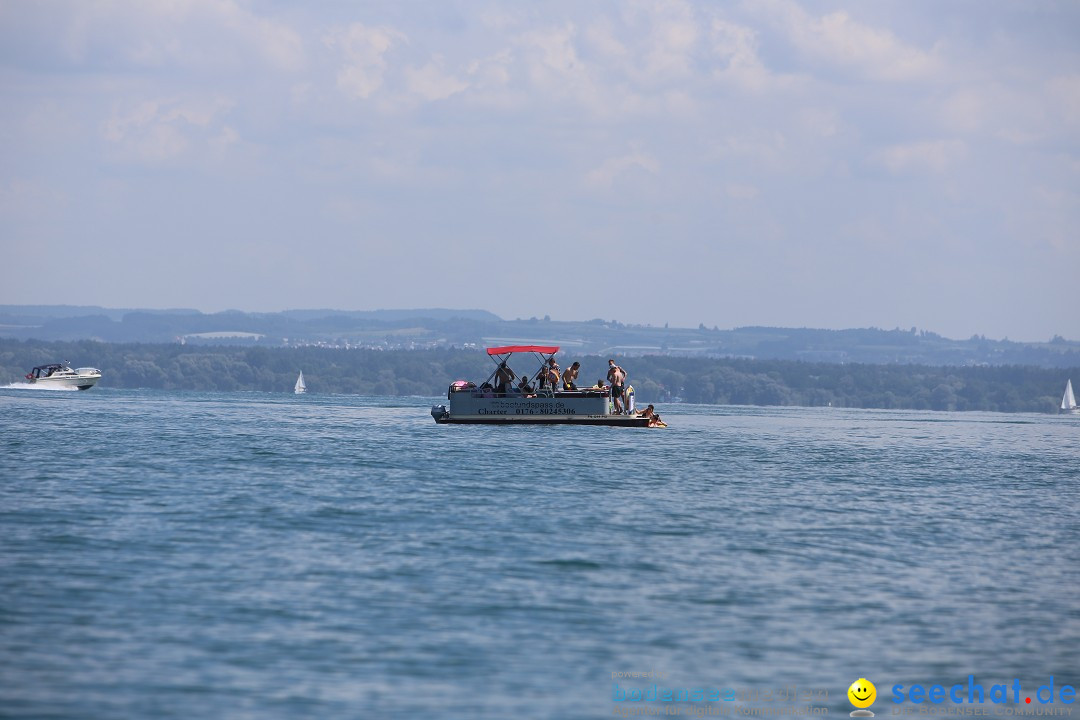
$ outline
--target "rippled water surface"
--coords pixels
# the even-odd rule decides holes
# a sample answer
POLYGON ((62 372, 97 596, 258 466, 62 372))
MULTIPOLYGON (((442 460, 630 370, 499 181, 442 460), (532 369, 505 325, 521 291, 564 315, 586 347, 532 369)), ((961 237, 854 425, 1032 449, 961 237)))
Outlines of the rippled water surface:
POLYGON ((614 672, 658 670, 674 684, 828 688, 830 714, 847 717, 846 687, 857 677, 874 678, 881 698, 893 683, 1031 681, 1080 682, 1080 417, 686 406, 660 408, 671 427, 664 430, 550 427, 435 426, 427 412, 433 399, 142 392, 98 388, 80 393, 0 390, 0 716, 92 718, 611 717, 614 672))

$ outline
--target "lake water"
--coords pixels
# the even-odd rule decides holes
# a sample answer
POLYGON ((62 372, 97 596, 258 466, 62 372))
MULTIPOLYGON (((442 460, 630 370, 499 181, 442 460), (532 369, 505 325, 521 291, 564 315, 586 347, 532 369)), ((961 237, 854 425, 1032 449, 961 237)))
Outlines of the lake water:
MULTIPOLYGON (((603 717, 660 708, 617 701, 618 691, 655 683, 614 674, 657 671, 663 685, 828 690, 813 706, 847 718, 847 686, 862 676, 877 684, 879 718, 893 685, 1021 682, 1029 695, 1042 683, 1080 685, 1080 417, 674 405, 660 408, 669 429, 438 426, 427 413, 434 399, 237 393, 174 393, 96 388, 85 393, 0 389, 0 716, 98 718, 603 717)), ((724 709, 768 706, 751 692, 724 709)), ((713 712, 717 704, 683 703, 676 710, 713 712)))

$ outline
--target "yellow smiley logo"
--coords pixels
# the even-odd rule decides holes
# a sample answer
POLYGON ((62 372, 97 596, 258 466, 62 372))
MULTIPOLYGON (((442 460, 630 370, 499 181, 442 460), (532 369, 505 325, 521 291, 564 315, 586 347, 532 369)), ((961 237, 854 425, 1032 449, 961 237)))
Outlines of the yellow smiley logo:
POLYGON ((848 697, 853 706, 857 708, 866 708, 872 705, 876 698, 876 688, 872 683, 864 678, 860 678, 851 685, 848 690, 848 697))

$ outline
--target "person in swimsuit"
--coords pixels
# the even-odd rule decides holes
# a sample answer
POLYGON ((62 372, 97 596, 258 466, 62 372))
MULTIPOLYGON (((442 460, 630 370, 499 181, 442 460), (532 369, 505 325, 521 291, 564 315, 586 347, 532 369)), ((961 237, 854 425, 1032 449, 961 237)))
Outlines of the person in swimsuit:
POLYGON ((620 366, 616 365, 614 359, 609 359, 609 369, 607 374, 607 378, 611 385, 611 395, 614 404, 615 414, 623 414, 623 402, 622 398, 624 388, 623 384, 626 377, 626 373, 620 366))
POLYGON ((516 374, 510 369, 505 360, 499 364, 496 374, 496 393, 505 394, 510 386, 513 380, 517 378, 516 374))
POLYGON ((560 377, 560 369, 553 356, 548 359, 548 365, 542 369, 540 379, 540 389, 546 386, 550 386, 552 393, 558 389, 560 377))
POLYGON ((577 391, 578 389, 575 382, 579 373, 580 363, 576 361, 562 373, 563 389, 569 391, 577 391))

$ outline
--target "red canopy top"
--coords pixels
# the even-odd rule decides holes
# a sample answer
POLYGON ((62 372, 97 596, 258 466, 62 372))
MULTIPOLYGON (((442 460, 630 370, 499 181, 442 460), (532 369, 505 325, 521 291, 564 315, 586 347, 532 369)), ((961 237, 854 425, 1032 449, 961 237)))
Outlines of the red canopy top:
POLYGON ((519 352, 535 352, 545 354, 553 354, 559 351, 559 346, 542 346, 525 345, 521 346, 506 346, 486 349, 489 355, 501 355, 519 352))

